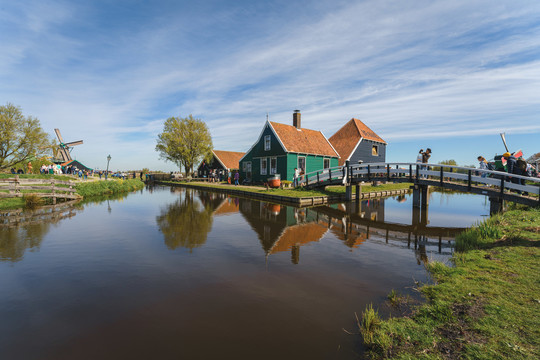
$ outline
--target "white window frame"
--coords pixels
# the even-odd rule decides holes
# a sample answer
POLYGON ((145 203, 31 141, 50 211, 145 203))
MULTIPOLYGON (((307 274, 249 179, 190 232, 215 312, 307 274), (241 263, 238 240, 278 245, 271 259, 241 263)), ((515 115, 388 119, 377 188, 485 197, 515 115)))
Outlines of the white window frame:
POLYGON ((323 161, 323 169, 326 169, 330 168, 331 160, 328 158, 324 158, 323 161))
POLYGON ((266 158, 261 158, 260 161, 260 175, 267 175, 268 169, 268 159, 266 158), (264 162, 264 167, 263 165, 264 162))
POLYGON ((252 165, 251 161, 243 163, 245 164, 246 171, 245 169, 246 174, 247 172, 251 172, 252 170, 252 165))
POLYGON ((271 157, 270 160, 270 174, 272 175, 277 173, 277 157, 271 157), (275 161, 275 165, 273 168, 272 165, 272 161, 275 161))
POLYGON ((266 135, 264 138, 264 150, 266 151, 270 151, 271 149, 271 135, 266 135))
POLYGON ((304 173, 306 172, 307 164, 307 160, 305 156, 299 156, 297 162, 297 167, 300 172, 304 171, 304 173), (304 167, 303 169, 300 165, 300 159, 304 159, 304 167))

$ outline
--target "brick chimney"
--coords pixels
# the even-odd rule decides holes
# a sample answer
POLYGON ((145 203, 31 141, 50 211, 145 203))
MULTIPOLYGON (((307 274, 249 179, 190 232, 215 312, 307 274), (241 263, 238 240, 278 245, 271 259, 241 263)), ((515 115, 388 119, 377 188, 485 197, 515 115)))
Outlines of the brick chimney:
POLYGON ((301 129, 301 115, 300 110, 294 110, 293 117, 293 126, 297 128, 297 129, 301 129))

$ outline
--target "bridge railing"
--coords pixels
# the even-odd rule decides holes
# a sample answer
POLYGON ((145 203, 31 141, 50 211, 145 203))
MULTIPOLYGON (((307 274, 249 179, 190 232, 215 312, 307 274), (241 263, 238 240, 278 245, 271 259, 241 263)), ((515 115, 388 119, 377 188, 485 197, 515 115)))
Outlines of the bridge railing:
POLYGON ((503 190, 512 190, 535 194, 540 196, 540 178, 511 174, 505 172, 464 167, 451 165, 415 163, 371 163, 369 164, 353 164, 348 167, 342 166, 307 173, 300 179, 299 184, 306 185, 328 182, 335 184, 340 182, 347 183, 349 179, 360 178, 367 180, 384 180, 391 181, 397 178, 408 178, 411 183, 429 179, 439 181, 442 187, 446 179, 464 182, 470 187, 476 184, 481 184, 491 186, 497 186, 503 190), (531 182, 534 184, 520 184, 521 180, 531 182))

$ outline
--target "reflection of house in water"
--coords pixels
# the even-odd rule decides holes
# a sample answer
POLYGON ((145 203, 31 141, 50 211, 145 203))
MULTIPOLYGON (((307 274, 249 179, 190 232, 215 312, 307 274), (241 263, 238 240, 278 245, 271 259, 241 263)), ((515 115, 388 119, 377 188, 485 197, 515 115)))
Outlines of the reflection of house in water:
POLYGON ((240 211, 246 220, 257 234, 264 251, 267 256, 281 252, 290 251, 291 253, 292 262, 296 264, 299 262, 299 247, 312 242, 319 241, 327 231, 326 224, 319 221, 317 212, 312 209, 306 208, 301 209, 285 206, 244 199, 239 199, 240 203, 240 211))

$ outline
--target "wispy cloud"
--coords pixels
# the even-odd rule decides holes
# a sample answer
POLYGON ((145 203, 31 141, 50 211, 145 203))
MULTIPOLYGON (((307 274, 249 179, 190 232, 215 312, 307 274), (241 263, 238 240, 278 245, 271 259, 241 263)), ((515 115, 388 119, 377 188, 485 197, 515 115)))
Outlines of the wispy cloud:
POLYGON ((165 168, 154 151, 156 137, 166 117, 192 114, 205 120, 211 129, 216 147, 233 150, 247 150, 256 138, 268 112, 272 120, 289 123, 292 109, 302 109, 305 125, 330 135, 353 116, 361 118, 386 139, 398 141, 415 137, 446 137, 495 133, 501 130, 519 132, 540 132, 536 115, 540 109, 540 99, 536 94, 540 84, 540 5, 531 2, 453 1, 431 1, 408 3, 393 1, 367 1, 363 2, 293 2, 241 3, 221 8, 218 2, 178 5, 168 3, 140 8, 131 3, 91 3, 75 5, 69 2, 9 4, 0 14, 0 32, 4 33, 0 57, 0 99, 21 105, 26 113, 39 117, 47 131, 58 127, 71 138, 84 138, 86 144, 76 149, 79 160, 87 157, 91 167, 103 163, 106 153, 113 152, 126 168, 143 167, 165 168))

